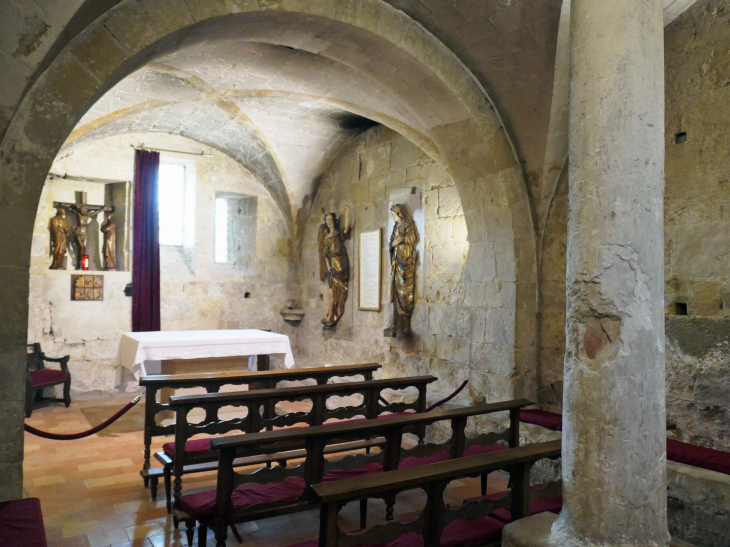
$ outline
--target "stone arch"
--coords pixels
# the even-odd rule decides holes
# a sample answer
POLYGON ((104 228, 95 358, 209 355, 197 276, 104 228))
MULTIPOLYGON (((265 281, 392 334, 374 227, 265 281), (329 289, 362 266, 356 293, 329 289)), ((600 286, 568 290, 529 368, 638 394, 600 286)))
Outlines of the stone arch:
MULTIPOLYGON (((322 0, 292 3, 192 0, 122 0, 87 26, 64 47, 26 93, 0 145, 0 300, 7 303, 0 335, 1 345, 14 347, 19 362, 26 335, 29 255, 33 220, 43 182, 57 152, 89 106, 125 76, 146 63, 174 49, 195 32, 209 25, 234 22, 241 35, 326 56, 353 68, 382 83, 402 105, 417 130, 432 140, 454 181, 464 205, 471 247, 471 282, 497 281, 509 297, 505 307, 514 311, 514 368, 510 380, 512 394, 531 394, 534 390, 536 275, 534 229, 525 183, 510 140, 490 98, 465 66, 443 44, 405 14, 381 0, 322 0)), ((22 419, 22 380, 20 374, 8 396, 18 404, 11 414, 22 419)))
POLYGON ((254 175, 267 190, 282 213, 291 237, 294 236, 293 216, 285 179, 276 159, 267 146, 263 137, 252 122, 232 103, 202 100, 185 103, 146 103, 122 112, 120 116, 110 115, 89 125, 95 126, 69 138, 60 151, 67 152, 93 139, 119 134, 147 132, 177 134, 219 150, 234 159, 254 175), (192 123, 187 127, 180 127, 174 122, 182 118, 190 120, 203 120, 219 124, 214 132, 201 131, 201 124, 192 123))

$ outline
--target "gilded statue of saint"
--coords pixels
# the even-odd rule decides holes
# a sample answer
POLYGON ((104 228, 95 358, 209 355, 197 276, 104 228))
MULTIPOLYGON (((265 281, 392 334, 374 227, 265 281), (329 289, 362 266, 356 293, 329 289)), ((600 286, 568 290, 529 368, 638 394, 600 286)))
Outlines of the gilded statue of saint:
POLYGON ((70 233, 64 214, 65 212, 63 208, 59 207, 56 210, 56 215, 49 221, 49 227, 51 239, 53 260, 49 269, 62 269, 64 258, 66 253, 67 239, 70 233))
POLYGON ((333 330, 343 313, 348 292, 349 278, 349 262, 347 252, 344 243, 350 236, 350 208, 346 206, 342 226, 340 226, 340 219, 333 213, 324 213, 323 222, 319 229, 318 239, 320 258, 320 279, 323 281, 327 280, 329 287, 329 295, 327 316, 322 320, 323 330, 333 330))
POLYGON ((108 212, 106 220, 101 226, 100 229, 103 234, 103 246, 104 268, 106 270, 117 270, 116 249, 116 228, 114 218, 114 212, 108 212))
POLYGON ((418 241, 418 234, 416 226, 406 207, 402 204, 396 204, 391 207, 391 215, 395 222, 389 246, 392 270, 391 295, 391 301, 393 305, 393 315, 391 326, 383 331, 385 337, 400 337, 407 338, 411 336, 410 323, 414 305, 415 274, 418 255, 416 248, 418 241))

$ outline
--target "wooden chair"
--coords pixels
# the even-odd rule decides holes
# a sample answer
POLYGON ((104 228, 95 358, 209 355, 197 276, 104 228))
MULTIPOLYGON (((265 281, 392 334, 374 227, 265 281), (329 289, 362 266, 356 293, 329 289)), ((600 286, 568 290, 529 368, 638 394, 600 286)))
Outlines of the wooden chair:
POLYGON ((26 417, 31 417, 33 409, 57 402, 63 402, 67 408, 72 401, 70 397, 71 375, 68 368, 69 355, 59 358, 49 358, 42 351, 39 343, 28 344, 26 387, 26 417), (43 397, 42 390, 59 384, 63 384, 63 398, 43 397), (60 363, 60 370, 52 369, 44 367, 46 362, 60 363))

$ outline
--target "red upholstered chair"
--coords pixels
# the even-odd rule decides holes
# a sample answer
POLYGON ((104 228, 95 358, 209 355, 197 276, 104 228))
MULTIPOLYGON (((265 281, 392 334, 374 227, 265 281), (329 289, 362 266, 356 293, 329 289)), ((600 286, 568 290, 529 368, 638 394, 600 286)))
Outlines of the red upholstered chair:
POLYGON ((67 408, 71 402, 70 396, 71 378, 68 368, 69 355, 59 358, 51 358, 44 355, 39 343, 28 344, 27 363, 26 392, 26 417, 30 417, 34 408, 57 402, 63 402, 67 408), (63 383, 63 399, 52 397, 43 397, 42 390, 63 383), (53 369, 44 367, 46 362, 60 363, 60 370, 53 369))

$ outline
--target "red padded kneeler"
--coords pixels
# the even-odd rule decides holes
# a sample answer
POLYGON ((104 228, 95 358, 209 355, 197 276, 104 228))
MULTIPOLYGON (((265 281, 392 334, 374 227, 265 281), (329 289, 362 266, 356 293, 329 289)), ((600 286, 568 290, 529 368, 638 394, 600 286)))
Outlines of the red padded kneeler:
POLYGON ((730 474, 730 453, 694 445, 671 439, 667 439, 667 458, 668 460, 722 473, 726 474, 730 474))
POLYGON ((325 474, 322 480, 323 483, 332 482, 374 474, 384 472, 383 468, 381 464, 374 462, 357 469, 344 470, 338 469, 334 469, 325 474))
MULTIPOLYGON (((187 441, 185 444, 185 450, 187 454, 195 454, 199 455, 211 451, 211 442, 209 438, 205 439, 198 439, 187 441)), ((163 450, 170 458, 174 458, 175 442, 170 442, 163 445, 163 450)))
POLYGON ((484 454, 499 451, 506 450, 510 447, 498 444, 492 444, 490 445, 473 445, 467 448, 464 452, 463 456, 466 457, 484 454))
POLYGON ((555 431, 562 431, 562 416, 556 413, 533 409, 528 410, 522 409, 520 412, 520 421, 542 426, 555 431))
POLYGON ((404 458, 400 463, 398 467, 401 470, 423 465, 447 461, 451 459, 449 453, 445 451, 442 451, 432 455, 421 457, 415 457, 413 456, 404 458))
MULTIPOLYGON (((265 484, 244 484, 234 490, 231 499, 233 509, 242 509, 254 505, 279 500, 292 500, 304 493, 305 481, 300 477, 290 477, 280 482, 265 484)), ((199 521, 207 523, 215 517, 216 501, 216 490, 201 492, 182 496, 175 501, 174 505, 175 509, 181 510, 191 517, 199 521)))

